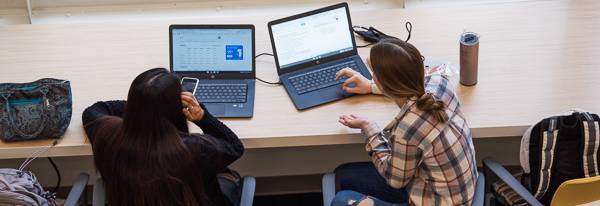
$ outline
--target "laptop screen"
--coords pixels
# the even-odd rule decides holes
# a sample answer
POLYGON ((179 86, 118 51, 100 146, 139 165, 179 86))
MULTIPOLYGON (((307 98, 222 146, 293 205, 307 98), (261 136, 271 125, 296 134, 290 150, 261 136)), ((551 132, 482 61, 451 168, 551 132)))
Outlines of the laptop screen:
POLYGON ((252 29, 227 29, 205 28, 180 28, 172 30, 172 49, 172 68, 174 72, 200 72, 216 74, 219 73, 252 73, 253 66, 252 29))
POLYGON ((277 54, 278 61, 281 69, 285 69, 289 67, 307 62, 316 60, 337 54, 353 50, 352 34, 350 31, 349 19, 345 7, 339 8, 277 24, 271 26, 272 37, 277 54))

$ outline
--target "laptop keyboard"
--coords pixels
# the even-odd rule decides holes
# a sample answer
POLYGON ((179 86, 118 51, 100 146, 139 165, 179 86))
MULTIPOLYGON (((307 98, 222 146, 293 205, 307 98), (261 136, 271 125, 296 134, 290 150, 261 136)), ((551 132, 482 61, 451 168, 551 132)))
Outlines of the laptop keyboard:
POLYGON ((288 78, 298 94, 302 94, 320 89, 342 83, 348 78, 344 76, 337 80, 335 78, 335 74, 340 70, 347 67, 357 71, 356 65, 355 61, 351 61, 315 70, 288 78))
POLYGON ((204 103, 242 103, 246 102, 247 92, 247 84, 199 84, 196 91, 196 95, 195 95, 199 102, 204 103))

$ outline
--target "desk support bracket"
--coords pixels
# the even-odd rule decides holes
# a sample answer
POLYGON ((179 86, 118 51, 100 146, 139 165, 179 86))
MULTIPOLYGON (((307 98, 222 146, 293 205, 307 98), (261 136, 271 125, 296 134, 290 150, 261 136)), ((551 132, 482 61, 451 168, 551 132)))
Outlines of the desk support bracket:
POLYGON ((29 24, 32 24, 33 20, 32 19, 32 7, 31 0, 26 0, 27 6, 27 12, 29 24))

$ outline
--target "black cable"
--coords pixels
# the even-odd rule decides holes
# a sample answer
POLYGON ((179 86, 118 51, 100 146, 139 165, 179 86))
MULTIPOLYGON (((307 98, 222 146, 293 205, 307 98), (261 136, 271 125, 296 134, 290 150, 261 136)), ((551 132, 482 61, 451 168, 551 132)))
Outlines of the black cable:
POLYGON ((269 82, 261 79, 257 77, 255 79, 261 82, 272 85, 281 85, 284 84, 280 81, 276 82, 269 82))
POLYGON ((261 53, 259 54, 254 57, 255 59, 259 57, 264 55, 269 56, 275 56, 273 54, 267 53, 261 53))
POLYGON ((368 43, 370 44, 355 46, 358 48, 362 48, 370 46, 376 44, 374 43, 368 43))
POLYGON ((405 23, 405 27, 408 33, 408 35, 405 41, 406 42, 408 42, 410 40, 412 31, 412 25, 410 21, 408 21, 405 23))
POLYGON ((361 29, 368 30, 370 29, 363 26, 353 26, 353 29, 360 28, 361 29))
MULTIPOLYGON (((261 79, 257 77, 255 77, 255 79, 261 82, 271 85, 282 85, 282 82, 281 81, 275 82, 269 82, 261 79)), ((261 53, 257 55, 256 54, 255 59, 261 56, 274 56, 273 54, 267 53, 261 53)))
POLYGON ((53 167, 56 173, 57 177, 57 183, 55 187, 52 191, 52 193, 56 193, 58 190, 60 186, 61 182, 61 175, 59 170, 55 163, 52 159, 51 157, 47 157, 47 158, 53 167))

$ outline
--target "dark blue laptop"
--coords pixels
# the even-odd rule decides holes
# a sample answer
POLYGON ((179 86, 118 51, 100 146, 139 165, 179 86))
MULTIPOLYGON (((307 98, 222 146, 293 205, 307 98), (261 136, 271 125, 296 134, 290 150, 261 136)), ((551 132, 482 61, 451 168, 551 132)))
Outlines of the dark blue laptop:
POLYGON ((253 117, 255 86, 255 62, 254 58, 255 30, 253 25, 170 25, 170 71, 182 78, 189 78, 198 79, 197 87, 194 89, 197 100, 205 105, 210 113, 217 117, 253 117))
POLYGON ((356 45, 353 35, 348 5, 344 3, 335 5, 277 20, 269 22, 268 26, 278 74, 287 92, 297 109, 304 109, 341 99, 353 95, 343 91, 341 85, 345 79, 335 80, 335 73, 344 68, 349 67, 363 74, 366 78, 371 79, 371 74, 357 53, 356 45))

